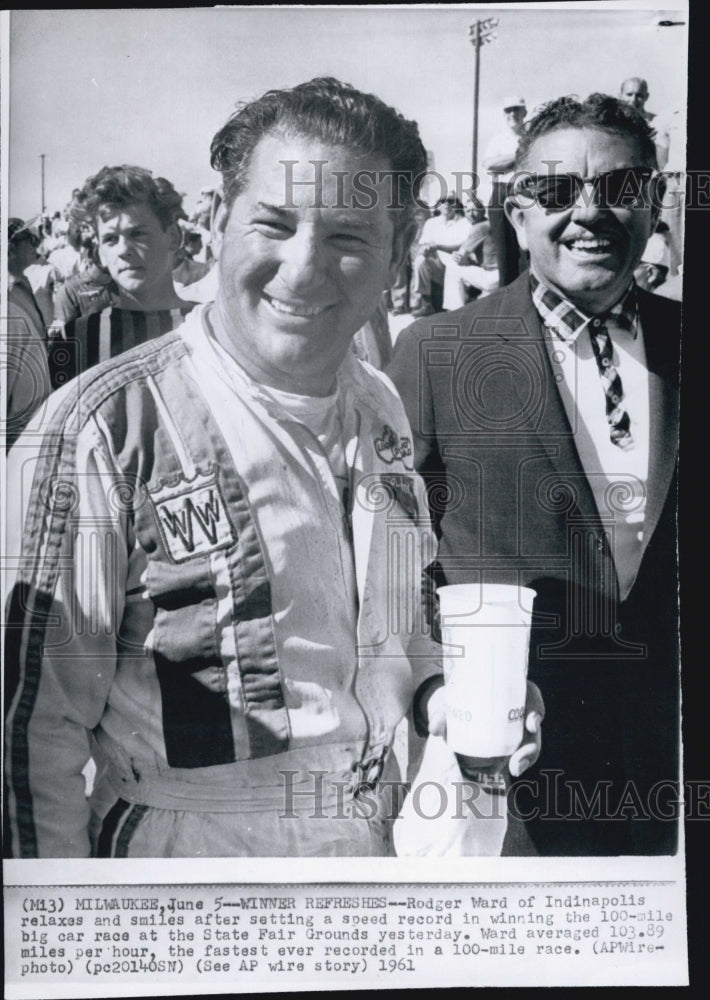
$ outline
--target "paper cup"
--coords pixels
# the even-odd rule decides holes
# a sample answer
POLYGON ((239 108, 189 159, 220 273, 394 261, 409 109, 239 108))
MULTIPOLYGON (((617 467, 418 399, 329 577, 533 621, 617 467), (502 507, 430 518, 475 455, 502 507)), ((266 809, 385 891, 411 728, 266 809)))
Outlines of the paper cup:
POLYGON ((457 754, 483 761, 499 758, 504 762, 520 745, 524 730, 527 673, 532 607, 536 591, 514 585, 478 583, 438 587, 440 605, 446 699, 447 743, 457 754))

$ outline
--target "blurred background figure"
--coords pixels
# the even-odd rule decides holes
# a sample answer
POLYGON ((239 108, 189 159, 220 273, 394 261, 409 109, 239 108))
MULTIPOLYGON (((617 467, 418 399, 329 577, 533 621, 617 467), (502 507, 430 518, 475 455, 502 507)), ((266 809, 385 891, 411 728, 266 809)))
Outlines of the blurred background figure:
POLYGON ((10 218, 8 222, 8 301, 26 316, 30 325, 44 343, 46 340, 46 332, 43 316, 35 297, 31 284, 24 272, 38 262, 38 249, 40 242, 37 220, 31 219, 26 222, 18 218, 10 218))
POLYGON ((640 262, 634 273, 636 283, 645 290, 681 302, 682 294, 682 272, 670 277, 670 254, 667 238, 667 228, 660 223, 659 230, 650 237, 647 243, 640 262))
POLYGON ((471 224, 464 216, 462 203, 452 190, 437 206, 439 213, 424 222, 416 254, 413 260, 412 287, 410 292, 411 312, 414 317, 423 317, 440 311, 442 307, 444 278, 446 265, 451 261, 451 254, 458 249, 471 231, 471 224))
POLYGON ((662 233, 656 232, 649 239, 640 262, 634 273, 634 277, 638 285, 645 290, 650 292, 654 291, 665 282, 668 276, 670 255, 666 241, 662 233))
POLYGON ((47 255, 56 249, 64 245, 65 240, 57 235, 55 228, 59 220, 61 220, 61 214, 58 212, 51 217, 47 214, 42 217, 42 223, 40 232, 41 238, 41 243, 39 249, 40 253, 47 255))
POLYGON ((30 284, 37 306, 40 310, 45 327, 49 329, 54 321, 54 305, 56 292, 62 286, 62 278, 55 266, 49 263, 46 255, 41 252, 41 242, 40 242, 35 261, 25 268, 24 274, 30 284))
POLYGON ((669 157, 670 137, 668 129, 660 120, 658 114, 646 110, 645 106, 649 96, 647 81, 638 77, 630 77, 622 83, 619 96, 621 100, 635 108, 655 131, 656 154, 659 169, 663 170, 668 162, 669 157))
POLYGON ((425 207, 419 204, 415 213, 417 225, 417 230, 413 245, 399 269, 394 282, 389 290, 388 302, 391 308, 392 315, 396 317, 408 314, 410 310, 410 304, 409 300, 414 260, 424 224, 430 217, 430 211, 425 207))
POLYGON ((182 237, 182 245, 174 256, 173 279, 179 294, 181 289, 202 279, 210 271, 211 265, 198 259, 204 248, 202 233, 198 229, 189 228, 185 225, 181 225, 182 237))
POLYGON ((485 206, 477 199, 470 199, 466 204, 464 213, 471 226, 471 231, 458 250, 452 254, 452 260, 446 267, 444 281, 443 306, 445 310, 457 309, 473 299, 489 293, 498 287, 499 279, 496 247, 486 215, 485 206))
POLYGON ((46 399, 50 392, 50 382, 47 357, 45 325, 30 284, 23 272, 37 261, 37 249, 40 243, 39 220, 29 220, 26 224, 21 218, 9 218, 7 232, 8 242, 7 265, 8 275, 6 367, 6 448, 10 447, 25 427, 38 406, 46 399))
POLYGON ((189 220, 193 230, 202 236, 202 247, 193 259, 203 263, 211 264, 214 260, 211 245, 211 214, 215 191, 213 186, 203 186, 200 191, 196 207, 189 220))
POLYGON ((53 237, 56 242, 54 247, 48 255, 48 262, 59 272, 60 280, 65 281, 78 272, 80 259, 79 249, 81 236, 78 225, 70 226, 65 220, 61 219, 53 223, 53 237))
POLYGON ((526 104, 524 97, 510 96, 504 100, 503 107, 506 128, 492 138, 487 147, 483 160, 483 166, 488 172, 491 185, 491 195, 488 210, 488 219, 495 246, 500 287, 513 281, 526 266, 525 257, 521 258, 521 252, 512 226, 505 215, 504 207, 509 181, 513 178, 515 157, 519 141, 525 130, 526 104))
POLYGON ((667 229, 665 237, 669 253, 669 277, 678 294, 682 283, 679 273, 683 261, 685 184, 683 176, 684 164, 684 148, 679 148, 678 133, 684 131, 681 121, 682 115, 677 111, 668 115, 655 113, 647 110, 646 106, 649 96, 647 81, 640 77, 632 77, 623 81, 620 90, 620 99, 633 107, 639 112, 654 131, 654 138, 658 168, 666 173, 666 187, 661 218, 667 229))

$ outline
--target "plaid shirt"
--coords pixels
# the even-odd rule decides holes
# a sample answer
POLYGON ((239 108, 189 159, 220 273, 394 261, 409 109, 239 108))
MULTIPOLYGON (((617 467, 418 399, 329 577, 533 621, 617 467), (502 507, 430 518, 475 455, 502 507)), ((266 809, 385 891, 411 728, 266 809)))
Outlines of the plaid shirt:
MULTIPOLYGON (((544 324, 563 340, 575 340, 583 329, 594 317, 585 315, 569 302, 541 282, 531 271, 530 279, 533 302, 544 324)), ((605 323, 609 320, 626 331, 635 339, 637 335, 639 325, 636 286, 633 281, 624 295, 611 310, 598 317, 605 323)))

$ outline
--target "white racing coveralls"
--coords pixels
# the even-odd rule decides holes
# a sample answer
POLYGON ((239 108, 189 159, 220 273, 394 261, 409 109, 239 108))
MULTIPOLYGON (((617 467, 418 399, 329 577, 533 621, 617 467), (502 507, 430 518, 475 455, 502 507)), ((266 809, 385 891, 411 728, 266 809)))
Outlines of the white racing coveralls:
POLYGON ((57 392, 12 452, 9 471, 9 540, 22 538, 22 548, 8 562, 12 580, 7 637, 7 810, 14 857, 374 855, 390 853, 389 808, 353 811, 353 798, 391 771, 393 734, 420 683, 441 669, 422 612, 421 570, 435 555, 423 484, 413 471, 410 430, 399 398, 387 378, 348 354, 338 374, 346 459, 351 485, 345 510, 326 483, 331 471, 314 435, 241 371, 210 337, 199 306, 180 329, 102 364, 57 392), (82 770, 92 753, 98 765, 93 791, 87 800, 82 770))

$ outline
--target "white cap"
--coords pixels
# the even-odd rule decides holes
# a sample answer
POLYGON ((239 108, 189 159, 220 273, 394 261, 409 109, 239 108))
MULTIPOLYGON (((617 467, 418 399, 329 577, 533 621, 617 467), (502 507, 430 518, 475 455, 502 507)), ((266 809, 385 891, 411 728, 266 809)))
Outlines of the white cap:
POLYGON ((508 96, 502 104, 503 110, 506 110, 519 107, 525 109, 526 109, 526 103, 523 97, 508 96))
POLYGON ((662 266, 668 269, 670 266, 670 255, 668 246, 663 236, 658 233, 653 233, 649 239, 640 260, 644 263, 662 266))

